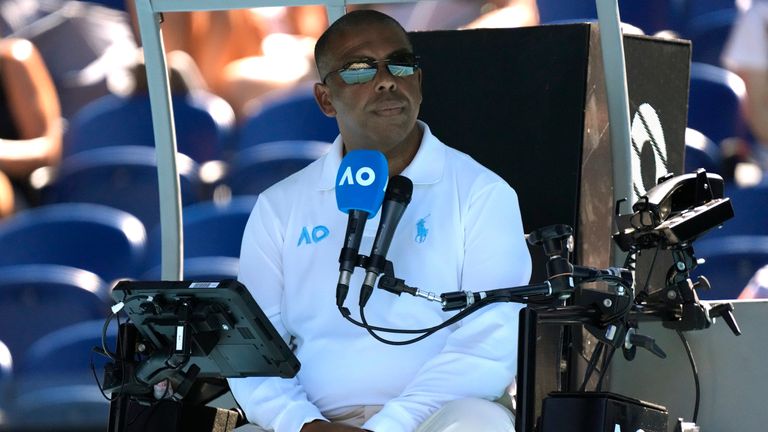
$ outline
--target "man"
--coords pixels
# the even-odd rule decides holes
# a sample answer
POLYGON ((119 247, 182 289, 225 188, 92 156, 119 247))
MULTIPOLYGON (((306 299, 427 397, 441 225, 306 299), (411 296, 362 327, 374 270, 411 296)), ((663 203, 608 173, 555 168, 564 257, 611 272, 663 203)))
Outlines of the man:
POLYGON ((760 0, 754 0, 749 9, 740 14, 739 18, 734 22, 731 32, 722 53, 722 62, 724 66, 738 75, 743 79, 746 89, 743 105, 745 116, 751 131, 755 138, 755 143, 752 147, 753 157, 762 170, 764 175, 768 175, 768 1, 760 0))
MULTIPOLYGON (((327 155, 261 194, 244 232, 239 276, 283 337, 293 339, 302 368, 294 379, 248 378, 230 380, 232 391, 250 421, 275 431, 439 431, 443 430, 508 431, 514 427, 511 412, 493 402, 513 380, 516 370, 517 314, 520 307, 509 303, 492 305, 417 343, 399 346, 383 344, 344 319, 334 303, 339 257, 348 217, 336 208, 334 181, 344 153, 356 149, 377 149, 387 156, 390 175, 402 174, 414 182, 413 198, 398 227, 388 255, 399 279, 427 291, 481 290, 527 284, 532 266, 525 243, 516 194, 503 180, 462 153, 443 145, 418 118, 422 75, 406 33, 395 20, 378 12, 365 10, 348 13, 332 25, 317 42, 315 56, 322 82, 315 85, 315 96, 324 114, 337 117, 340 133, 327 155)), ((395 296, 377 289, 364 309, 369 325, 417 330, 439 324, 454 314, 442 312, 439 304, 409 296, 395 296)), ((380 214, 367 223, 360 253, 370 250, 380 214)), ((355 271, 347 299, 357 299, 364 271, 355 271)))

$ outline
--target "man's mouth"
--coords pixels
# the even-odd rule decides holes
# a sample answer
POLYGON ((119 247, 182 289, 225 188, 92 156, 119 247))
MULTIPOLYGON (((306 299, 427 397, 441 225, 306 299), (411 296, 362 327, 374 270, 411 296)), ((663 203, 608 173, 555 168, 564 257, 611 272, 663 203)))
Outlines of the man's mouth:
POLYGON ((400 114, 404 111, 406 105, 402 102, 396 101, 387 101, 376 104, 373 111, 378 115, 385 116, 392 116, 400 114))

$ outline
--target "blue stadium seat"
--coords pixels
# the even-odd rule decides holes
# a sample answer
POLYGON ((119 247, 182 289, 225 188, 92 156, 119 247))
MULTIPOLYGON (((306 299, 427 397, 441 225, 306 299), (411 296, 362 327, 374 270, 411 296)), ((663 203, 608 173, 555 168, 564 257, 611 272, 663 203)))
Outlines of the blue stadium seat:
POLYGON ((8 405, 10 388, 13 380, 13 357, 5 343, 0 340, 0 429, 4 429, 4 423, 3 418, 7 417, 8 409, 8 405))
POLYGON ((95 383, 44 388, 22 394, 14 399, 9 417, 10 430, 21 431, 67 431, 92 432, 108 430, 110 406, 108 401, 99 391, 95 383))
POLYGON ((537 4, 539 12, 540 22, 545 23, 551 23, 557 21, 576 19, 592 19, 597 17, 596 5, 594 1, 553 0, 538 0, 537 4))
MULTIPOLYGON (((185 258, 183 265, 183 280, 190 280, 207 281, 229 279, 236 279, 239 269, 239 258, 227 256, 202 256, 200 257, 185 258)), ((141 278, 145 280, 161 280, 161 265, 156 265, 148 270, 141 278)))
POLYGON ((336 138, 339 132, 336 120, 325 116, 318 106, 311 87, 302 86, 287 93, 283 93, 266 102, 256 111, 249 113, 240 130, 237 148, 241 151, 253 145, 267 142, 289 140, 313 140, 331 142, 336 138))
POLYGON ((704 168, 707 172, 721 174, 721 156, 717 145, 703 134, 694 129, 686 128, 685 135, 685 144, 684 171, 687 173, 696 171, 699 168, 704 168))
POLYGON ((17 362, 24 362, 20 357, 33 342, 53 331, 79 322, 106 318, 111 302, 108 298, 108 288, 105 282, 95 274, 82 269, 51 264, 34 264, 0 267, 0 340, 4 341, 17 362))
MULTIPOLYGON (((102 335, 105 319, 94 319, 80 322, 56 329, 43 336, 30 345, 16 365, 15 373, 17 383, 23 383, 21 390, 17 387, 16 392, 26 392, 47 387, 76 384, 95 384, 91 368, 92 362, 100 381, 103 376, 103 366, 110 361, 106 356, 93 352, 93 347, 102 348, 102 335)), ((105 335, 105 346, 111 352, 115 352, 117 344, 117 321, 112 319, 105 335)))
MULTIPOLYGON (((91 361, 100 382, 104 374, 104 364, 110 361, 105 357, 92 352, 93 347, 102 347, 102 335, 105 319, 95 319, 81 322, 57 329, 41 337, 31 345, 17 365, 12 394, 13 399, 9 424, 14 429, 63 430, 105 430, 109 412, 109 405, 99 390, 91 368, 91 361), (41 416, 43 412, 51 414, 41 416)), ((116 350, 117 323, 113 320, 107 329, 105 343, 108 350, 112 352, 116 350)))
MULTIPOLYGON (((209 256, 239 257, 243 231, 257 198, 256 196, 235 196, 230 200, 223 202, 208 201, 194 204, 183 208, 183 217, 184 258, 209 256)), ((147 263, 149 268, 160 264, 161 250, 161 235, 160 226, 156 226, 150 233, 148 242, 147 263)))
POLYGON ((715 12, 731 10, 736 9, 736 0, 681 0, 684 4, 684 13, 687 20, 692 20, 700 16, 709 14, 715 12))
POLYGON ((117 278, 136 277, 144 260, 146 248, 146 235, 144 226, 137 218, 121 210, 94 204, 64 203, 33 208, 19 213, 0 223, 0 266, 24 264, 57 264, 89 270, 105 280, 110 281, 117 278))
POLYGON ((703 237, 707 239, 717 237, 749 235, 764 235, 768 236, 768 184, 764 183, 756 186, 742 188, 731 184, 726 184, 724 195, 730 198, 734 211, 734 217, 723 224, 722 228, 712 231, 703 237))
MULTIPOLYGON (((641 29, 645 34, 653 34, 659 31, 677 28, 680 21, 681 9, 676 0, 620 0, 618 4, 621 21, 641 29)), ((537 4, 541 23, 560 23, 571 22, 575 20, 596 21, 597 17, 596 2, 589 0, 538 0, 537 4)))
POLYGON ((312 141, 280 141, 276 142, 265 143, 243 150, 236 155, 230 167, 230 171, 224 180, 234 195, 257 195, 280 180, 298 171, 323 155, 329 150, 330 144, 326 142, 312 141))
POLYGON ((746 137, 748 129, 741 113, 740 105, 746 91, 744 83, 737 75, 725 69, 708 64, 700 63, 691 63, 691 69, 689 102, 688 111, 688 126, 699 131, 711 139, 716 143, 720 143, 723 139, 731 137, 746 137))
POLYGON ((691 40, 692 44, 692 61, 697 62, 720 66, 720 57, 725 44, 738 13, 735 8, 708 13, 694 18, 688 22, 686 31, 684 37, 691 40))
MULTIPOLYGON (((146 227, 152 227, 160 221, 158 180, 155 148, 146 146, 114 146, 94 149, 76 154, 63 160, 52 182, 41 191, 42 202, 46 204, 65 202, 86 202, 102 204, 124 210, 138 217, 146 227)), ((179 173, 182 205, 187 205, 199 200, 201 186, 198 174, 198 165, 186 155, 177 154, 177 168, 179 173)))
MULTIPOLYGON (((85 1, 35 1, 29 3, 23 2, 23 8, 34 10, 38 7, 45 16, 35 20, 17 31, 13 36, 30 40, 39 50, 50 73, 59 96, 62 117, 69 120, 83 107, 92 101, 110 93, 106 78, 112 74, 120 72, 135 62, 135 36, 132 32, 130 18, 125 12, 113 10, 85 1)), ((3 8, 12 7, 13 3, 2 1, 3 8)))
MULTIPOLYGON (((131 145, 154 147, 155 143, 149 95, 144 92, 130 97, 120 97, 113 95, 108 95, 90 103, 81 109, 70 122, 64 138, 63 151, 64 157, 95 148, 131 145)), ((186 155, 199 163, 216 159, 222 159, 234 128, 234 114, 232 108, 220 97, 206 92, 195 91, 187 94, 173 95, 172 100, 178 152, 186 155)))
POLYGON ((713 238, 704 238, 697 241, 694 245, 695 257, 706 259, 705 263, 698 266, 693 272, 694 276, 702 275, 706 277, 713 288, 709 291, 699 292, 700 298, 709 300, 716 299, 733 299, 737 298, 756 271, 768 263, 768 236, 744 235, 713 238))

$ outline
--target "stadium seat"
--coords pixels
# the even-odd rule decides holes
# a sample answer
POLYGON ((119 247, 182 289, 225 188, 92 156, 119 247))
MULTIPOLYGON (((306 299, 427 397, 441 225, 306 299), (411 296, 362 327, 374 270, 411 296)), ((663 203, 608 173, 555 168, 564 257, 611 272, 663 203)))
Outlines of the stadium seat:
MULTIPOLYGON (((183 280, 191 280, 208 281, 228 279, 236 279, 239 268, 239 258, 227 256, 203 256, 199 257, 185 258, 183 265, 183 280)), ((156 265, 148 270, 141 278, 145 280, 161 280, 161 265, 156 265)))
POLYGON ((737 75, 725 69, 708 64, 700 63, 691 63, 691 69, 689 102, 688 111, 688 126, 699 131, 714 141, 719 144, 723 139, 731 137, 745 137, 747 133, 747 127, 741 113, 740 105, 746 91, 744 83, 737 75))
MULTIPOLYGON (((92 362, 100 380, 103 378, 104 365, 110 361, 106 356, 93 352, 93 347, 101 349, 105 318, 84 321, 53 330, 32 343, 22 356, 22 360, 16 363, 16 393, 32 391, 41 388, 77 384, 96 384, 91 369, 92 362)), ((117 321, 112 319, 105 335, 105 346, 111 352, 116 351, 117 329, 117 321)))
MULTIPOLYGON (((618 4, 620 17, 622 22, 641 29, 645 34, 651 34, 664 30, 675 28, 679 14, 675 0, 620 0, 618 4)), ((537 4, 541 23, 559 23, 574 22, 574 20, 596 21, 598 15, 595 1, 551 0, 538 0, 537 4)))
POLYGON ((691 40, 692 44, 692 61, 697 62, 720 66, 720 58, 722 51, 738 13, 735 9, 727 9, 713 12, 696 17, 687 23, 687 29, 684 37, 691 40))
POLYGON ((709 300, 718 299, 733 299, 737 298, 756 271, 768 263, 768 236, 744 235, 700 239, 693 245, 696 257, 705 259, 704 263, 699 265, 693 272, 693 276, 704 275, 710 283, 712 290, 698 292, 700 298, 709 300))
POLYGON ((137 218, 121 210, 95 204, 73 203, 64 203, 28 209, 0 223, 0 266, 27 264, 56 264, 89 270, 108 282, 117 278, 137 277, 144 259, 146 248, 146 235, 144 226, 137 218))
POLYGON ((326 153, 330 147, 330 143, 315 141, 280 141, 276 142, 264 143, 244 150, 235 155, 228 174, 224 180, 234 195, 257 195, 275 183, 303 168, 326 153))
POLYGON ((339 132, 336 120, 325 116, 318 106, 313 94, 312 87, 302 86, 286 93, 282 93, 263 103, 259 109, 250 113, 240 128, 237 147, 239 151, 260 143, 289 140, 313 140, 331 142, 336 138, 339 132))
MULTIPOLYGON (((120 97, 113 95, 108 95, 90 103, 81 109, 70 122, 64 138, 63 153, 65 157, 84 151, 100 147, 133 145, 154 147, 155 143, 149 95, 144 92, 130 97, 120 97)), ((186 155, 199 163, 222 158, 234 127, 234 114, 232 108, 221 98, 207 92, 195 91, 187 94, 173 95, 172 101, 178 152, 186 155)))
MULTIPOLYGON (((9 422, 13 429, 101 431, 106 430, 109 416, 109 404, 100 391, 94 376, 94 371, 101 384, 104 374, 104 364, 110 361, 105 357, 92 352, 94 347, 101 347, 105 318, 80 322, 58 329, 46 334, 31 345, 18 365, 13 387, 11 411, 9 422), (91 361, 94 367, 92 372, 91 361)), ((111 352, 116 351, 117 323, 114 319, 107 328, 105 342, 106 348, 111 352)))
POLYGON ((685 144, 684 171, 687 173, 694 172, 699 168, 704 168, 707 172, 719 174, 721 171, 720 167, 721 159, 718 146, 711 140, 698 131, 690 128, 686 128, 685 135, 685 144))
POLYGON ((734 211, 734 217, 723 224, 722 228, 718 229, 706 234, 704 238, 747 235, 768 235, 768 184, 762 183, 762 184, 750 187, 739 187, 732 184, 726 184, 724 195, 730 198, 734 211))
POLYGON ((539 13, 540 22, 545 23, 551 23, 557 21, 585 18, 583 19, 592 19, 597 17, 597 14, 595 2, 591 1, 550 0, 538 0, 537 5, 539 13))
POLYGON ((101 394, 94 382, 89 384, 71 385, 56 387, 44 388, 22 394, 14 399, 9 416, 9 422, 11 430, 20 431, 63 431, 94 432, 108 430, 110 407, 109 401, 101 394))
POLYGON ((7 418, 9 395, 10 389, 13 378, 13 358, 7 346, 0 339, 0 430, 4 429, 6 416, 7 418))
MULTIPOLYGON (((76 154, 63 160, 51 182, 41 190, 42 202, 46 204, 66 202, 86 202, 102 204, 124 210, 138 217, 146 227, 151 227, 159 222, 160 214, 158 179, 155 148, 146 146, 114 146, 94 149, 76 154)), ((201 187, 198 173, 198 165, 186 155, 177 154, 177 166, 180 182, 182 206, 198 201, 201 187)))
POLYGON ((135 61, 136 39, 131 30, 130 19, 126 13, 84 1, 48 2, 40 2, 26 3, 25 8, 41 7, 45 12, 44 18, 38 19, 16 32, 14 36, 30 40, 39 49, 54 82, 61 103, 62 117, 69 120, 83 107, 92 101, 110 93, 107 83, 108 75, 121 72, 135 61))
POLYGON ((692 20, 700 16, 716 12, 736 9, 736 0, 683 0, 684 5, 683 6, 685 15, 688 20, 692 20))
MULTIPOLYGON (((239 257, 243 231, 257 198, 256 196, 235 196, 230 200, 223 202, 208 201, 194 204, 183 208, 183 218, 184 257, 187 259, 195 257, 215 256, 228 257, 239 257)), ((150 233, 148 242, 147 269, 161 264, 161 235, 160 226, 156 226, 150 233)))
POLYGON ((86 270, 51 264, 32 264, 0 267, 0 337, 7 345, 16 362, 24 362, 21 356, 32 343, 48 333, 66 326, 80 322, 105 318, 109 309, 108 288, 103 280, 95 274, 86 270))

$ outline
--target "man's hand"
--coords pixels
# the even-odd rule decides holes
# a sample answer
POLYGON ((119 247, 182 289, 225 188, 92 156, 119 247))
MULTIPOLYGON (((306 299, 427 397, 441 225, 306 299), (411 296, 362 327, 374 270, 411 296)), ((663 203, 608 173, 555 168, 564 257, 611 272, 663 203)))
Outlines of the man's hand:
POLYGON ((302 427, 301 432, 363 432, 366 430, 351 426, 341 423, 334 423, 326 421, 320 420, 316 420, 306 424, 302 427))

